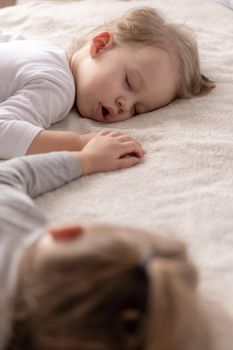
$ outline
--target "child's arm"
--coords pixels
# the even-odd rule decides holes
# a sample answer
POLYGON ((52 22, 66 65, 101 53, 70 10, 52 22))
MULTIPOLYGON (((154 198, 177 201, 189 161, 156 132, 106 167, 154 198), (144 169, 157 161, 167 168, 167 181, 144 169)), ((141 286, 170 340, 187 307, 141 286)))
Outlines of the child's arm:
POLYGON ((72 105, 73 98, 69 99, 68 92, 64 93, 62 87, 47 79, 35 79, 29 82, 22 88, 16 91, 15 94, 0 103, 0 159, 7 159, 24 155, 29 154, 66 150, 81 150, 83 146, 92 136, 92 134, 83 136, 71 132, 55 131, 46 131, 51 125, 63 119, 68 113, 72 105))
POLYGON ((35 125, 34 121, 26 115, 28 120, 23 120, 21 116, 23 113, 13 97, 10 100, 0 104, 0 159, 7 159, 20 156, 27 154, 45 153, 53 151, 61 151, 65 150, 70 151, 80 151, 85 145, 97 133, 89 133, 82 135, 80 135, 74 132, 64 131, 56 131, 44 130, 41 126, 35 125), (9 115, 9 119, 3 119, 8 117, 9 115))
POLYGON ((2 56, 0 66, 0 74, 4 83, 4 88, 0 89, 0 159, 8 159, 25 155, 31 144, 41 131, 49 129, 51 125, 60 121, 66 117, 74 104, 75 92, 75 87, 73 77, 67 64, 67 60, 64 54, 64 50, 46 44, 22 40, 23 41, 8 42, 0 45, 0 49, 2 56), (17 59, 14 58, 17 52, 17 59))
POLYGON ((0 349, 4 350, 10 336, 10 328, 12 312, 12 298, 16 277, 18 260, 27 244, 34 241, 39 235, 43 234, 46 221, 46 217, 30 198, 30 197, 60 186, 65 183, 80 175, 79 163, 70 152, 58 152, 18 158, 9 161, 2 164, 0 168, 0 244, 1 248, 0 261, 0 284, 1 288, 0 295, 0 313, 5 316, 0 318, 0 349))
POLYGON ((74 132, 66 131, 56 131, 44 130, 40 127, 26 121, 20 120, 1 120, 1 106, 0 109, 0 159, 7 159, 27 154, 27 155, 41 153, 45 153, 55 151, 80 151, 85 145, 88 142, 97 134, 93 132, 80 135, 74 132))
POLYGON ((67 131, 56 131, 42 130, 34 139, 28 149, 26 153, 27 155, 40 153, 44 153, 56 151, 78 151, 82 150, 85 145, 97 134, 95 133, 89 133, 82 135, 73 132, 67 131))
POLYGON ((4 348, 10 335, 10 328, 12 305, 11 301, 14 288, 17 271, 17 265, 20 257, 26 244, 30 244, 40 235, 44 233, 46 221, 46 217, 30 198, 54 189, 82 175, 89 174, 94 172, 112 170, 129 167, 138 163, 143 153, 140 145, 129 136, 114 132, 105 131, 99 133, 79 152, 54 152, 18 158, 5 162, 0 168, 0 243, 1 247, 0 262, 0 284, 1 288, 0 297, 0 313, 5 316, 0 318, 0 349, 4 348))
POLYGON ((144 152, 139 142, 127 135, 120 132, 115 132, 107 130, 98 133, 92 139, 81 151, 75 152, 53 152, 42 155, 35 155, 27 157, 23 157, 5 162, 0 169, 0 185, 7 185, 19 189, 24 192, 27 192, 30 197, 35 197, 59 187, 81 175, 85 175, 98 172, 115 170, 130 167, 138 163, 144 152))

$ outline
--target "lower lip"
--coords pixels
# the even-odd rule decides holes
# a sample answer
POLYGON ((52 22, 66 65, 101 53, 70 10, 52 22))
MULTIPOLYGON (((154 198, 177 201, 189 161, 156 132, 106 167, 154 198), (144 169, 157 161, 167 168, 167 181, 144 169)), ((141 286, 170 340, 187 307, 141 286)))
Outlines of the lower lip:
POLYGON ((105 120, 102 114, 102 108, 100 103, 99 102, 95 110, 97 119, 99 121, 105 121, 105 120))

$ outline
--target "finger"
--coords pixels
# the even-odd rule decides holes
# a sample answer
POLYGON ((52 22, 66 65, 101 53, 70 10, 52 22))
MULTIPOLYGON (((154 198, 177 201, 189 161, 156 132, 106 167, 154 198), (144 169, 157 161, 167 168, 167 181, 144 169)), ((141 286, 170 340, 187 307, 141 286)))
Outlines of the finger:
POLYGON ((133 153, 138 157, 142 157, 144 153, 143 152, 141 148, 138 144, 133 141, 129 141, 122 144, 122 152, 121 157, 127 154, 133 154, 133 153))
POLYGON ((125 135, 125 134, 119 131, 112 131, 111 134, 111 136, 116 137, 125 135))
POLYGON ((119 135, 118 139, 121 143, 122 142, 132 141, 132 137, 128 135, 124 134, 125 135, 119 135))
POLYGON ((118 138, 120 142, 134 141, 140 148, 142 153, 142 155, 146 153, 142 146, 138 140, 130 136, 125 134, 125 135, 118 136, 120 137, 118 138))
POLYGON ((113 132, 111 131, 113 130, 107 130, 109 129, 105 130, 107 129, 103 130, 101 130, 98 134, 102 136, 108 135, 113 132))
POLYGON ((119 159, 117 162, 118 169, 124 168, 128 168, 136 165, 140 162, 140 158, 132 156, 126 156, 126 157, 119 159))

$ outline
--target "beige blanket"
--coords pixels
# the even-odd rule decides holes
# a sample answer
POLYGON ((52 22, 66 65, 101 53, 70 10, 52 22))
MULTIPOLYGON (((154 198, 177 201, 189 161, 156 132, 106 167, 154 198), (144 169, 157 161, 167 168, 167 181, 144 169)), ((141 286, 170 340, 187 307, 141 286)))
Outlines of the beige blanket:
MULTIPOLYGON (((130 169, 85 177, 38 199, 36 203, 48 213, 49 219, 61 223, 82 219, 113 223, 120 223, 150 229, 181 238, 188 244, 190 252, 200 269, 200 287, 207 297, 223 305, 228 311, 233 313, 233 11, 219 3, 208 0, 143 0, 121 1, 98 0, 72 1, 38 1, 20 0, 21 5, 0 10, 0 29, 7 30, 16 35, 20 34, 28 38, 38 38, 47 39, 67 48, 72 38, 79 36, 103 21, 112 17, 131 7, 146 5, 154 6, 172 20, 187 24, 192 27, 198 39, 203 72, 217 82, 217 88, 207 96, 186 101, 177 101, 164 108, 151 113, 136 117, 131 120, 110 125, 106 125, 80 118, 74 110, 67 119, 52 127, 56 129, 71 129, 79 132, 96 131, 103 128, 119 129, 130 133, 139 139, 147 151, 144 161, 140 165, 130 169)), ((226 342, 227 336, 223 336, 224 344, 219 345, 219 349, 233 349, 233 341, 226 342)), ((222 333, 227 330, 223 326, 222 333)))

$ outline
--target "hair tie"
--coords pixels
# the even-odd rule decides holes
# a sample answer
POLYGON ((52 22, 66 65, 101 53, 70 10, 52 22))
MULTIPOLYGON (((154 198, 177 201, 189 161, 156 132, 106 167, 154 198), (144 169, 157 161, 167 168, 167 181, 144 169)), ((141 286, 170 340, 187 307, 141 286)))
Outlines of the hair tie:
POLYGON ((144 270, 147 270, 148 266, 155 257, 155 255, 149 255, 149 256, 142 258, 138 265, 138 266, 144 270))

